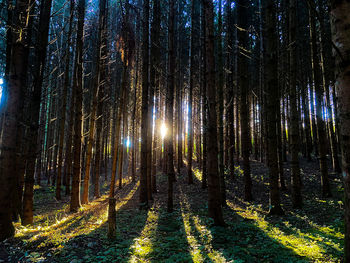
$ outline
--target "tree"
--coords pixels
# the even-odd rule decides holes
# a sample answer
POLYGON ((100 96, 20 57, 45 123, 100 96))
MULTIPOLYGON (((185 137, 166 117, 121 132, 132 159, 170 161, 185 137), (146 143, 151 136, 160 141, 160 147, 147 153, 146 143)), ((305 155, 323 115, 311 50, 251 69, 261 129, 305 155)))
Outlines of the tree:
POLYGON ((78 12, 77 34, 76 49, 76 53, 74 73, 73 78, 73 86, 75 94, 75 115, 74 138, 73 142, 74 146, 74 153, 73 157, 74 161, 73 170, 72 184, 70 206, 70 211, 77 212, 80 207, 80 193, 81 171, 81 155, 82 133, 82 110, 83 76, 83 52, 84 38, 83 40, 84 32, 85 4, 85 0, 79 0, 77 8, 78 12))
MULTIPOLYGON (((114 148, 113 154, 112 165, 112 170, 110 186, 109 194, 108 215, 108 232, 107 234, 108 238, 114 238, 116 234, 116 212, 115 207, 116 203, 115 194, 116 172, 117 168, 118 152, 118 146, 120 142, 120 136, 121 116, 122 106, 124 103, 124 96, 125 91, 122 86, 121 94, 121 98, 119 102, 119 106, 118 115, 116 122, 116 129, 113 148, 114 148)), ((123 79, 125 78, 126 72, 127 71, 123 70, 123 79)))
POLYGON ((337 124, 333 125, 336 121, 333 114, 335 113, 336 106, 335 104, 333 109, 331 100, 330 95, 330 87, 334 88, 333 84, 334 80, 334 59, 331 55, 331 49, 332 47, 330 42, 331 36, 330 22, 328 18, 325 13, 327 4, 327 1, 322 0, 318 0, 317 3, 319 7, 317 16, 319 23, 319 27, 318 34, 320 41, 320 59, 323 78, 325 98, 326 98, 327 125, 327 132, 326 132, 329 137, 330 149, 330 155, 331 155, 333 171, 339 174, 341 173, 341 168, 338 155, 338 143, 335 132, 334 127, 338 132, 337 124))
MULTIPOLYGON (((103 111, 104 105, 105 89, 107 81, 106 75, 106 71, 108 59, 107 31, 108 11, 108 5, 105 0, 101 0, 99 3, 100 5, 99 28, 100 32, 101 44, 98 51, 96 51, 100 53, 98 83, 97 83, 99 91, 98 95, 97 114, 98 118, 96 121, 96 134, 98 135, 102 133, 103 127, 103 111)), ((101 152, 103 152, 103 136, 102 138, 98 136, 96 139, 95 150, 96 148, 94 170, 93 176, 94 184, 94 197, 98 198, 100 195, 99 183, 101 170, 101 152)), ((105 171, 106 175, 107 173, 106 169, 105 171)))
POLYGON ((336 62, 336 84, 339 101, 339 115, 341 128, 340 133, 340 139, 342 147, 342 161, 344 181, 345 201, 345 248, 344 246, 345 255, 344 262, 350 262, 350 138, 349 134, 350 128, 350 35, 347 29, 350 27, 350 18, 349 14, 350 10, 350 2, 345 0, 335 1, 337 0, 331 0, 330 3, 331 9, 330 14, 332 29, 332 38, 334 45, 334 51, 336 62))
POLYGON ((205 46, 206 40, 206 25, 205 8, 203 0, 201 6, 201 64, 202 62, 201 71, 201 100, 202 116, 203 136, 202 134, 203 140, 203 144, 202 148, 203 148, 202 171, 202 189, 207 188, 207 125, 208 121, 206 91, 206 44, 205 46))
POLYGON ((42 1, 40 8, 39 29, 38 46, 36 50, 36 57, 38 59, 34 76, 33 90, 32 97, 29 104, 30 119, 29 140, 29 144, 28 148, 26 172, 24 193, 23 200, 23 208, 22 225, 33 224, 33 192, 34 182, 35 164, 37 156, 37 148, 39 124, 41 94, 46 60, 46 50, 48 43, 48 37, 52 0, 42 1))
POLYGON ((156 96, 154 108, 155 108, 155 116, 156 114, 155 120, 153 145, 153 149, 152 158, 153 156, 152 165, 152 192, 155 193, 157 192, 156 181, 156 174, 157 166, 156 168, 157 158, 157 149, 156 151, 158 141, 159 117, 160 116, 159 111, 160 110, 159 105, 159 99, 158 93, 160 80, 160 76, 159 72, 160 68, 160 49, 159 51, 160 43, 160 26, 161 26, 160 2, 159 0, 155 0, 153 7, 153 17, 151 31, 151 59, 152 65, 150 69, 150 81, 153 92, 153 96, 152 93, 150 101, 153 101, 154 94, 156 96))
MULTIPOLYGON (((69 26, 67 39, 68 41, 65 53, 65 68, 64 81, 63 92, 62 97, 63 95, 62 108, 62 115, 60 120, 60 124, 58 152, 58 172, 56 184, 56 199, 59 200, 61 199, 61 192, 62 174, 63 168, 62 170, 63 158, 63 149, 65 134, 66 111, 67 105, 67 100, 69 83, 70 57, 71 39, 73 23, 74 7, 74 1, 70 1, 70 11, 69 26)), ((38 156, 41 158, 41 155, 38 156)), ((68 182, 64 182, 65 184, 68 182)), ((67 176, 67 174, 64 175, 67 176)))
POLYGON ((173 186, 175 175, 173 158, 174 160, 173 139, 173 115, 174 97, 175 75, 175 52, 174 48, 175 38, 174 32, 175 26, 174 20, 175 20, 174 0, 170 0, 169 5, 169 18, 168 39, 169 61, 169 65, 168 84, 166 96, 166 121, 168 129, 168 133, 166 137, 167 166, 168 186, 168 195, 167 210, 169 213, 173 212, 173 186))
POLYGON ((148 126, 150 121, 148 118, 148 108, 149 76, 149 18, 149 0, 144 0, 143 3, 142 36, 142 93, 141 132, 141 158, 140 191, 140 198, 139 202, 141 207, 148 207, 148 199, 147 164, 148 147, 147 142, 148 136, 148 126))
MULTIPOLYGON (((152 175, 152 167, 153 167, 152 163, 153 159, 152 160, 153 154, 152 150, 153 138, 153 116, 154 100, 155 88, 153 84, 152 86, 152 82, 149 85, 148 106, 148 110, 147 117, 148 121, 147 130, 148 128, 147 135, 147 192, 148 200, 153 200, 152 192, 152 178, 154 178, 152 175)), ((152 65, 148 65, 150 74, 152 72, 153 65, 151 64, 152 65)), ((151 51, 150 49, 148 55, 154 55, 151 53, 152 49, 152 38, 151 40, 151 51)), ((149 57, 149 63, 153 62, 152 58, 149 57)), ((152 81, 150 75, 149 76, 149 81, 152 81)), ((148 33, 149 35, 149 31, 148 29, 148 33)), ((149 29, 149 24, 148 27, 149 29)))
MULTIPOLYGON (((99 102, 101 98, 100 92, 102 92, 102 84, 104 80, 103 77, 101 80, 101 70, 104 66, 101 62, 101 58, 107 54, 102 54, 103 49, 102 46, 106 44, 103 41, 103 35, 105 30, 106 16, 106 0, 99 0, 99 15, 97 47, 96 56, 96 63, 95 74, 93 82, 93 93, 90 118, 90 124, 88 141, 87 150, 85 169, 84 186, 82 198, 82 203, 85 204, 89 202, 89 183, 91 167, 92 151, 95 139, 96 113, 99 106, 101 107, 99 102)), ((96 145, 98 144, 99 138, 96 138, 96 145)), ((98 153, 96 153, 96 158, 98 158, 98 153)), ((96 170, 100 167, 95 167, 96 170)))
POLYGON ((212 138, 217 138, 217 121, 216 98, 215 75, 214 38, 215 40, 214 29, 214 17, 213 4, 212 0, 203 0, 206 20, 205 48, 206 50, 206 99, 208 106, 207 144, 207 157, 208 185, 208 208, 209 216, 214 219, 214 224, 221 226, 225 225, 221 206, 220 189, 220 180, 218 172, 218 148, 217 141, 212 138))
POLYGON ((316 123, 318 143, 319 155, 319 161, 321 177, 322 197, 329 197, 332 195, 328 176, 327 153, 327 143, 326 138, 325 125, 322 114, 323 90, 322 75, 320 65, 320 61, 318 52, 317 41, 316 29, 315 16, 315 7, 310 0, 309 3, 309 13, 310 33, 310 37, 312 68, 312 72, 313 84, 315 88, 316 102, 316 123))
POLYGON ((297 59, 296 40, 296 0, 290 0, 289 21, 289 27, 290 69, 290 105, 291 113, 290 111, 291 119, 290 139, 291 161, 291 169, 292 191, 292 202, 294 208, 301 208, 302 204, 301 188, 300 181, 299 154, 299 133, 298 116, 299 114, 297 106, 296 86, 297 74, 297 64, 296 57, 297 59))
POLYGON ((193 89, 197 86, 198 82, 199 60, 199 47, 198 43, 199 39, 199 4, 198 0, 191 0, 191 39, 190 62, 190 83, 189 88, 188 111, 188 119, 189 117, 188 126, 188 149, 187 164, 188 184, 193 184, 192 164, 193 152, 193 139, 194 135, 193 126, 193 121, 194 116, 193 111, 193 89))
POLYGON ((11 58, 7 61, 10 63, 9 68, 7 95, 8 98, 4 110, 4 115, 2 139, 2 149, 0 153, 0 178, 1 182, 0 201, 0 239, 1 241, 14 235, 15 231, 12 221, 11 205, 11 199, 12 193, 16 190, 15 187, 17 178, 13 176, 13 172, 16 171, 16 145, 18 137, 18 121, 19 115, 23 106, 23 97, 25 88, 27 67, 26 61, 28 60, 28 43, 27 34, 29 29, 27 25, 30 8, 29 7, 31 2, 26 0, 20 0, 16 2, 15 10, 16 12, 13 18, 13 25, 17 30, 13 31, 11 35, 11 58))
POLYGON ((248 92, 249 88, 248 71, 248 57, 246 53, 249 53, 248 36, 248 17, 249 13, 247 12, 248 7, 245 1, 238 1, 237 4, 238 25, 240 29, 238 31, 238 40, 239 44, 238 51, 238 60, 239 70, 238 74, 239 78, 238 81, 240 92, 240 108, 241 130, 242 158, 243 156, 243 166, 245 185, 245 192, 244 196, 245 200, 252 200, 252 195, 251 191, 252 185, 250 173, 250 165, 249 160, 251 144, 250 143, 249 118, 249 112, 248 110, 249 106, 248 92))
POLYGON ((266 0, 264 4, 264 12, 266 29, 265 38, 266 64, 265 68, 266 72, 266 83, 267 103, 266 107, 267 115, 267 151, 269 172, 270 202, 270 214, 282 215, 284 212, 280 204, 280 195, 278 182, 279 174, 278 168, 277 143, 276 125, 277 123, 277 107, 279 107, 278 92, 277 62, 277 46, 276 23, 276 11, 275 2, 271 0, 266 0))
POLYGON ((234 36, 233 27, 234 23, 231 8, 232 2, 231 0, 227 2, 227 26, 226 24, 227 32, 227 38, 226 42, 227 50, 226 49, 227 57, 227 68, 230 70, 226 78, 227 80, 226 88, 227 92, 226 104, 226 119, 228 134, 228 146, 227 144, 228 152, 228 166, 230 173, 230 178, 234 178, 234 169, 235 171, 234 162, 235 141, 234 120, 234 85, 233 81, 234 77, 233 69, 234 61, 233 51, 234 47, 233 34, 234 36))
POLYGON ((226 204, 226 192, 225 181, 224 160, 224 145, 223 120, 224 108, 223 87, 224 83, 223 66, 223 57, 222 34, 222 2, 223 1, 219 0, 218 28, 218 85, 217 92, 218 114, 218 163, 220 182, 221 202, 224 207, 226 204))

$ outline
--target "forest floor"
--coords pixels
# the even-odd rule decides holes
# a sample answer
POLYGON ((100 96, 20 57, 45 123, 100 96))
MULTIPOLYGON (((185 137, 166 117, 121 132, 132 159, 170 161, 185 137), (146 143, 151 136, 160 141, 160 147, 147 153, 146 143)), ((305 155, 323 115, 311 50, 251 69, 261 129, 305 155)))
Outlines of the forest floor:
MULTIPOLYGON (((107 196, 105 195, 85 206, 75 215, 68 212, 69 198, 59 202, 54 199, 54 187, 44 186, 35 188, 35 224, 30 227, 23 227, 16 223, 17 236, 0 243, 0 262, 162 262, 281 262, 342 262, 344 228, 343 219, 343 190, 340 176, 332 176, 332 184, 333 198, 324 199, 320 197, 320 179, 317 163, 302 161, 302 170, 304 205, 303 210, 292 210, 289 190, 282 192, 282 202, 286 215, 281 217, 268 216, 268 179, 266 166, 257 162, 251 162, 254 201, 246 203, 243 199, 243 173, 237 166, 235 180, 227 178, 227 207, 223 209, 227 227, 213 227, 212 221, 207 215, 207 191, 200 188, 201 173, 194 168, 195 181, 194 185, 187 185, 186 176, 180 175, 175 185, 174 212, 170 214, 166 212, 167 189, 165 176, 158 175, 158 191, 148 211, 138 210, 138 191, 139 183, 126 182, 122 189, 117 189, 117 237, 113 240, 107 240, 107 196)), ((289 183, 289 169, 287 165, 284 170, 289 183)))

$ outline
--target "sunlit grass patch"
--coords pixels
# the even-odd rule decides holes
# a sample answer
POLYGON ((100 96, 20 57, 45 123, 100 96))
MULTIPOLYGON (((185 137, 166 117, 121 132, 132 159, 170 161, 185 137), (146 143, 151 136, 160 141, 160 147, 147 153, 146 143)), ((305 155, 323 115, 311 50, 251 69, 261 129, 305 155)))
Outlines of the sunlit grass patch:
MULTIPOLYGON (((50 201, 50 207, 36 210, 42 215, 36 217, 34 227, 25 227, 17 226, 18 232, 16 242, 21 241, 19 256, 28 261, 42 260, 50 262, 107 262, 267 262, 341 262, 344 244, 343 203, 340 198, 317 199, 315 195, 305 197, 303 210, 291 210, 288 198, 282 199, 286 215, 281 217, 268 216, 268 204, 260 197, 254 202, 243 201, 239 185, 228 184, 227 194, 229 208, 223 208, 226 227, 214 227, 212 218, 208 218, 207 191, 200 190, 201 170, 194 164, 193 171, 195 184, 187 185, 186 176, 179 175, 175 186, 174 213, 166 213, 166 186, 167 178, 160 173, 157 179, 159 189, 150 211, 138 210, 138 200, 135 194, 140 183, 129 184, 117 193, 117 236, 112 240, 106 238, 107 202, 104 196, 83 207, 77 214, 68 213, 69 205, 67 201, 57 202, 50 201), (234 186, 237 191, 231 192, 234 186)), ((53 187, 43 187, 38 189, 43 197, 54 196, 53 187)), ((237 179, 242 180, 240 167, 236 167, 237 179)), ((259 180, 260 174, 255 177, 259 180)))
POLYGON ((319 231, 324 233, 325 234, 341 240, 344 239, 344 233, 343 233, 338 230, 333 229, 332 227, 326 226, 320 226, 316 225, 315 228, 319 231))
POLYGON ((192 229, 190 223, 190 216, 188 212, 187 214, 184 210, 183 204, 181 204, 181 212, 184 224, 184 226, 188 243, 189 243, 191 249, 190 250, 191 255, 194 262, 202 262, 204 261, 204 257, 202 255, 203 252, 202 251, 200 248, 201 246, 194 235, 191 234, 192 229))
POLYGON ((234 170, 235 175, 240 176, 242 176, 243 175, 243 171, 241 167, 242 166, 236 166, 235 165, 234 170))
MULTIPOLYGON (((52 214, 36 216, 34 225, 26 227, 21 226, 18 222, 16 225, 16 237, 26 240, 26 243, 29 244, 38 240, 41 241, 40 244, 36 244, 37 248, 48 246, 46 245, 54 246, 59 249, 63 247, 69 240, 77 236, 83 235, 87 235, 101 226, 107 219, 107 202, 108 196, 105 195, 81 207, 78 213, 68 213, 69 204, 65 204, 62 209, 54 212, 55 220, 52 219, 52 214), (47 216, 47 220, 45 220, 45 216, 47 216)), ((117 211, 132 198, 139 186, 139 181, 125 197, 117 199, 116 209, 117 211)))
POLYGON ((182 189, 180 189, 181 198, 180 202, 181 210, 181 214, 183 221, 187 239, 187 241, 190 246, 190 251, 192 258, 193 262, 207 262, 208 260, 211 262, 226 262, 226 260, 223 256, 222 253, 214 249, 212 245, 213 235, 212 237, 211 231, 202 221, 198 215, 192 213, 190 204, 188 201, 187 196, 183 194, 182 189))
POLYGON ((192 168, 192 169, 194 176, 198 179, 196 180, 202 181, 202 170, 201 170, 198 168, 192 168))
POLYGON ((320 225, 312 221, 309 217, 305 216, 302 216, 297 213, 293 212, 290 213, 294 216, 294 217, 310 226, 312 228, 309 230, 318 231, 324 234, 337 239, 342 240, 344 239, 344 234, 342 230, 343 230, 344 224, 342 219, 338 218, 334 219, 333 224, 328 226, 324 225, 320 225))
MULTIPOLYGON (((107 217, 107 213, 104 208, 105 202, 101 204, 101 200, 105 200, 108 196, 104 196, 99 199, 84 206, 78 213, 74 214, 66 214, 66 216, 49 225, 38 225, 26 228, 27 227, 18 227, 18 231, 17 236, 20 237, 27 236, 25 235, 32 233, 36 233, 27 241, 32 242, 40 238, 46 237, 48 243, 55 245, 59 245, 78 235, 83 234, 87 234, 94 230, 105 221, 107 217), (89 214, 85 213, 89 212, 89 214)), ((41 246, 45 246, 45 244, 41 244, 41 246)))
POLYGON ((139 262, 147 259, 148 257, 152 252, 154 248, 153 247, 153 243, 152 236, 154 236, 157 228, 158 221, 159 215, 158 211, 152 209, 148 211, 146 224, 141 233, 141 235, 133 240, 134 241, 131 247, 130 248, 131 257, 128 262, 139 262))
POLYGON ((336 262, 338 259, 328 253, 330 247, 331 248, 340 252, 341 252, 341 248, 340 244, 336 243, 331 239, 325 239, 320 233, 320 231, 329 232, 338 237, 342 237, 342 233, 336 232, 336 233, 328 227, 321 227, 315 224, 310 224, 310 228, 305 227, 305 229, 301 230, 295 227, 288 221, 284 218, 282 218, 273 223, 271 223, 267 220, 266 215, 263 210, 257 211, 255 207, 248 209, 242 209, 230 202, 228 202, 229 207, 235 211, 239 215, 243 218, 251 221, 270 238, 277 241, 286 248, 290 249, 298 255, 314 262, 336 262))
POLYGON ((138 181, 133 188, 128 194, 125 198, 121 199, 119 199, 121 198, 117 199, 116 207, 116 210, 118 210, 130 200, 131 200, 134 195, 136 192, 139 186, 140 182, 138 181))

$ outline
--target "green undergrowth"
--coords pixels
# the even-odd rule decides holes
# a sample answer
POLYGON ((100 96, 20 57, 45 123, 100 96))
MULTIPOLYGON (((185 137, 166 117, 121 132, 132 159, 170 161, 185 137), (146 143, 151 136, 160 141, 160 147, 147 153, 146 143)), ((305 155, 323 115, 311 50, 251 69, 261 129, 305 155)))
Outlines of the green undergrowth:
MULTIPOLYGON (((105 196, 85 207, 77 214, 69 214, 66 210, 67 203, 57 205, 58 211, 46 211, 46 215, 37 215, 35 225, 31 228, 19 228, 14 243, 8 242, 7 249, 14 262, 68 262, 72 263, 85 262, 245 262, 341 262, 343 251, 344 226, 342 217, 343 213, 341 196, 342 190, 340 186, 335 198, 325 200, 317 198, 306 199, 303 210, 288 210, 285 216, 281 217, 268 216, 266 206, 253 202, 247 202, 232 197, 228 191, 228 206, 223 210, 227 227, 216 227, 207 215, 207 195, 200 188, 201 173, 195 169, 195 185, 189 186, 180 178, 176 184, 175 208, 173 213, 166 213, 166 191, 162 191, 156 196, 156 200, 147 211, 138 209, 137 202, 138 198, 137 191, 139 184, 129 184, 122 189, 117 200, 117 237, 112 240, 107 239, 107 204, 105 196)), ((47 198, 48 194, 52 195, 52 188, 39 193, 39 198, 47 198)), ((166 177, 160 179, 159 186, 166 184, 166 177)), ((240 168, 236 168, 238 175, 240 168)))
POLYGON ((311 221, 309 217, 301 212, 288 213, 282 217, 275 217, 267 216, 265 212, 253 205, 247 209, 241 210, 229 202, 229 208, 236 212, 238 216, 238 223, 229 223, 233 228, 235 232, 240 231, 244 231, 242 239, 244 235, 248 245, 254 252, 258 248, 258 253, 269 262, 340 262, 343 252, 343 223, 337 219, 341 218, 341 214, 335 214, 335 220, 328 226, 323 226, 311 221), (287 255, 292 252, 292 257, 287 255), (247 228, 247 231, 242 230, 247 228), (253 245, 260 244, 260 246, 253 245))

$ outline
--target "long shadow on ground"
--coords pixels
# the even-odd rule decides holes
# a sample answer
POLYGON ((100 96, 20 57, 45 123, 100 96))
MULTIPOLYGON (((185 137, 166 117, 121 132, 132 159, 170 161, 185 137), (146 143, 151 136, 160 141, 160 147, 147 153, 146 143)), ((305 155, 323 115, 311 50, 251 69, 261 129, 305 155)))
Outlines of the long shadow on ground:
MULTIPOLYGON (((287 209, 287 215, 279 218, 267 216, 265 197, 253 202, 245 202, 232 186, 232 183, 228 183, 227 200, 228 206, 223 209, 227 227, 215 227, 211 218, 208 217, 207 199, 207 191, 200 188, 201 184, 199 179, 194 177, 194 185, 187 185, 187 176, 179 175, 174 190, 174 213, 166 213, 167 186, 165 176, 158 176, 159 193, 154 196, 155 200, 148 211, 138 209, 138 184, 128 184, 118 193, 117 204, 117 237, 111 241, 106 238, 107 228, 106 219, 107 207, 106 200, 96 201, 88 207, 58 224, 53 225, 44 233, 52 235, 38 235, 34 241, 32 235, 22 244, 23 252, 14 262, 24 262, 29 260, 47 262, 70 262, 74 263, 83 262, 248 262, 338 262, 341 258, 343 244, 339 243, 342 238, 341 226, 331 225, 327 218, 325 226, 321 226, 314 209, 309 208, 323 203, 326 210, 336 211, 338 199, 324 201, 307 197, 309 201, 304 210, 291 211, 287 209)), ((256 184, 256 194, 265 190, 266 185, 262 181, 256 184)), ((243 179, 238 177, 234 184, 241 184, 243 179)))
POLYGON ((272 262, 307 262, 311 261, 309 258, 301 256, 296 253, 291 249, 286 247, 270 236, 258 226, 254 220, 246 218, 238 214, 233 208, 224 208, 225 220, 228 226, 224 227, 214 227, 211 219, 207 217, 207 195, 200 194, 200 182, 195 178, 195 185, 182 185, 183 191, 184 209, 189 213, 188 227, 191 233, 195 238, 201 250, 202 258, 201 262, 272 262))
POLYGON ((107 231, 107 222, 105 221, 97 228, 87 234, 80 235, 70 240, 64 246, 54 257, 55 262, 71 262, 72 260, 76 263, 81 262, 124 262, 129 255, 135 238, 137 238, 142 232, 147 222, 148 212, 143 210, 139 211, 135 206, 138 195, 138 183, 125 186, 122 190, 123 194, 117 198, 117 213, 116 211, 117 234, 115 238, 110 240, 106 237, 107 231))
MULTIPOLYGON (((10 244, 12 248, 17 245, 20 250, 15 249, 9 252, 13 254, 10 262, 26 262, 30 261, 37 262, 70 262, 76 260, 72 262, 99 262, 103 261, 105 249, 105 245, 113 245, 122 238, 122 233, 118 233, 117 239, 112 241, 107 240, 106 236, 107 230, 107 226, 106 222, 107 216, 107 199, 101 198, 85 206, 80 212, 73 214, 68 214, 66 217, 54 224, 46 227, 31 229, 27 232, 23 232, 22 236, 18 236, 12 240, 10 244), (101 260, 98 257, 102 255, 101 260)), ((117 191, 117 203, 116 207, 117 211, 117 221, 118 231, 130 222, 129 216, 122 216, 124 210, 134 206, 139 183, 128 183, 121 191, 117 191)), ((148 218, 144 213, 140 213, 131 220, 136 221, 132 235, 137 236, 145 221, 141 219, 148 218)))

